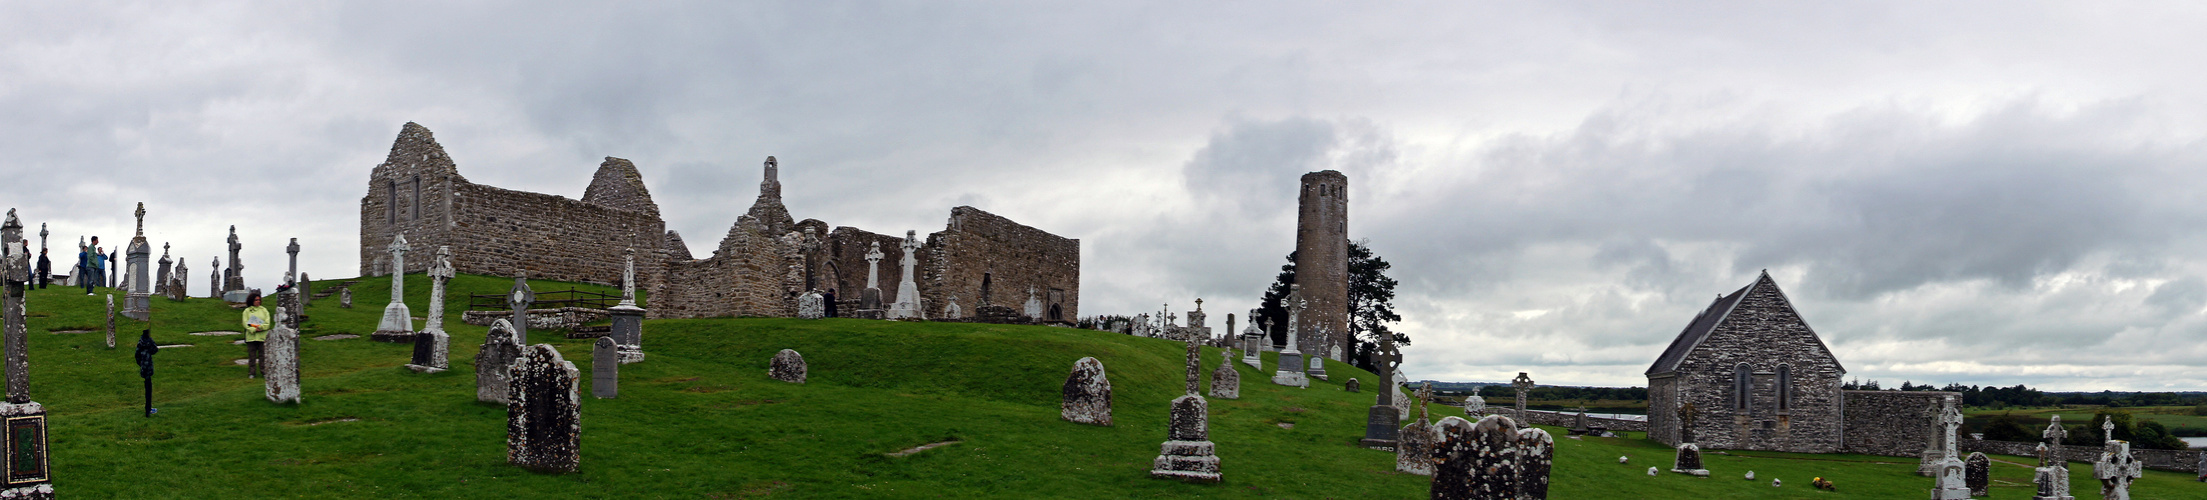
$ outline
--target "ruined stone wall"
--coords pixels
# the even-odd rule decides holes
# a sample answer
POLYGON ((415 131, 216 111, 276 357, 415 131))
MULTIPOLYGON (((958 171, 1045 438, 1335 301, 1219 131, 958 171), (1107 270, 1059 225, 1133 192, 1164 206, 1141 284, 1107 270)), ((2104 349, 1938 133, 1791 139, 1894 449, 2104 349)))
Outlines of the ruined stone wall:
MULTIPOLYGON (((2198 471, 2201 450, 2165 450, 2143 449, 2133 447, 2132 451, 2133 457, 2147 468, 2174 472, 2191 473, 2198 471)), ((1961 453, 1981 452, 1988 454, 2001 454, 2035 458, 2038 442, 2019 442, 1970 439, 1966 437, 1957 440, 1957 450, 1961 453)), ((2089 463, 2095 461, 2104 450, 2102 446, 2062 445, 2062 458, 2068 461, 2089 463)))
POLYGON ((692 318, 746 316, 787 317, 795 313, 786 309, 781 277, 786 271, 782 256, 784 252, 778 240, 766 235, 767 228, 749 215, 741 217, 713 255, 705 259, 666 262, 666 281, 652 289, 653 305, 648 308, 650 318, 692 318))
MULTIPOLYGON (((878 242, 883 256, 878 269, 878 282, 884 304, 891 303, 901 281, 902 235, 879 234, 848 226, 835 228, 824 241, 827 264, 823 271, 822 290, 835 290, 839 312, 858 310, 860 301, 867 282, 868 264, 864 256, 872 248, 870 244, 878 242)), ((924 248, 917 253, 918 269, 931 268, 938 257, 924 248)), ((924 274, 915 269, 915 281, 924 274)))
POLYGON ((1036 298, 1042 302, 1045 315, 1055 306, 1061 320, 1068 321, 1078 317, 1079 263, 1079 241, 1054 235, 969 206, 953 208, 946 230, 928 235, 927 246, 938 258, 923 262, 920 292, 933 304, 928 312, 932 315, 939 314, 954 293, 965 317, 970 317, 983 305, 1002 305, 1020 309, 1027 300, 1029 287, 1034 288, 1036 298))
MULTIPOLYGON (((1795 312, 1774 283, 1765 276, 1720 325, 1683 359, 1676 372, 1677 403, 1691 402, 1699 411, 1694 432, 1697 444, 1706 449, 1737 449, 1819 453, 1838 452, 1842 447, 1843 369, 1795 312), (1737 408, 1733 399, 1734 368, 1743 364, 1751 369, 1751 388, 1746 408, 1737 408), (1779 408, 1777 372, 1781 366, 1788 368, 1792 382, 1792 398, 1779 408)), ((1675 412, 1676 406, 1649 409, 1651 416, 1675 412)), ((1651 379, 1651 399, 1656 394, 1651 379)))
POLYGON ((1920 457, 1938 434, 1933 422, 1946 397, 1960 398, 1960 393, 1932 391, 1845 391, 1845 452, 1891 456, 1920 457))
MULTIPOLYGON (((1310 335, 1322 330, 1329 335, 1324 345, 1341 348, 1345 356, 1348 332, 1347 257, 1347 177, 1338 171, 1328 170, 1306 174, 1301 178, 1296 244, 1296 281, 1308 306, 1297 318, 1301 323, 1297 342, 1307 352, 1319 343, 1310 335)), ((1331 351, 1319 355, 1336 357, 1331 351)))
POLYGON ((372 170, 369 191, 361 203, 360 270, 370 276, 379 257, 388 259, 388 246, 395 235, 403 233, 412 249, 406 260, 405 272, 420 272, 428 266, 437 245, 452 246, 454 267, 458 272, 502 276, 525 272, 531 278, 611 284, 620 280, 626 248, 636 248, 638 283, 647 289, 664 279, 662 267, 650 264, 664 260, 664 224, 634 168, 627 160, 607 157, 586 193, 588 201, 474 184, 459 175, 453 163, 427 129, 409 122, 402 130, 386 162, 372 170))
POLYGON ((1673 374, 1654 377, 1650 377, 1648 389, 1649 399, 1647 430, 1649 439, 1675 447, 1680 444, 1676 411, 1678 404, 1676 378, 1673 374))

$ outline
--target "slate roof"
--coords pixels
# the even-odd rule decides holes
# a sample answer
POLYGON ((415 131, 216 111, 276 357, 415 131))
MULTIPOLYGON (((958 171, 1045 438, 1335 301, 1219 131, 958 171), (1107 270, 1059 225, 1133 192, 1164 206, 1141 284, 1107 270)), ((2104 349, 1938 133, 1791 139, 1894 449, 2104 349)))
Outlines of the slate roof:
POLYGON ((1718 297, 1712 304, 1699 315, 1680 333, 1646 373, 1651 376, 1675 371, 1688 353, 1712 332, 1730 313, 1755 285, 1759 284, 1763 281, 1759 277, 1756 281, 1728 295, 1718 297))

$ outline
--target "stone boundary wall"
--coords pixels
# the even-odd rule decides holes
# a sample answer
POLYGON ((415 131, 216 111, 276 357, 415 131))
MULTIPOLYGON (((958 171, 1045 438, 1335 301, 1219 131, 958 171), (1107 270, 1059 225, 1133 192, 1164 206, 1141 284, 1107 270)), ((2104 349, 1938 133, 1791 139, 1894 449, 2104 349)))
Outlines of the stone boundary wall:
MULTIPOLYGON (((527 315, 529 323, 528 328, 532 330, 569 330, 583 324, 606 319, 610 314, 604 309, 573 307, 564 308, 530 309, 527 315)), ((464 311, 462 319, 464 323, 481 326, 490 326, 497 320, 511 317, 511 311, 464 311)))
MULTIPOLYGON (((1576 425, 1578 417, 1576 412, 1560 412, 1541 410, 1527 410, 1527 417, 1518 419, 1536 424, 1563 427, 1567 429, 1576 425)), ((1640 420, 1630 420, 1590 416, 1586 418, 1589 426, 1602 426, 1611 431, 1629 431, 1646 432, 1649 428, 1649 422, 1640 420)), ((1488 406, 1489 414, 1512 415, 1516 413, 1514 408, 1500 408, 1488 406)))
POLYGON ((1845 426, 1845 452, 1902 457, 1920 457, 1937 434, 1933 423, 1944 399, 1951 396, 1959 401, 1960 393, 1936 391, 1874 391, 1844 390, 1843 419, 1845 426))
MULTIPOLYGON (((2156 450, 2132 448, 2132 455, 2147 468, 2168 471, 2188 473, 2196 472, 2202 450, 2156 450)), ((1973 439, 1960 439, 1957 443, 1957 450, 1962 453, 1977 452, 2032 457, 2036 457, 2037 442, 2020 442, 1973 439)), ((2073 462, 2093 463, 2104 450, 2102 446, 2063 445, 2062 455, 2064 459, 2073 462)))

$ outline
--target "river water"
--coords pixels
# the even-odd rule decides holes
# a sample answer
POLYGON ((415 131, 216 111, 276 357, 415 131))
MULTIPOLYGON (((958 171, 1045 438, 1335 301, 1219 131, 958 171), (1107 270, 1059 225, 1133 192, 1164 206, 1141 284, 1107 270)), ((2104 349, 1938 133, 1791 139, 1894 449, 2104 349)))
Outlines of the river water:
POLYGON ((2196 449, 2207 448, 2207 437, 2182 437, 2181 439, 2187 443, 2192 448, 2196 449))

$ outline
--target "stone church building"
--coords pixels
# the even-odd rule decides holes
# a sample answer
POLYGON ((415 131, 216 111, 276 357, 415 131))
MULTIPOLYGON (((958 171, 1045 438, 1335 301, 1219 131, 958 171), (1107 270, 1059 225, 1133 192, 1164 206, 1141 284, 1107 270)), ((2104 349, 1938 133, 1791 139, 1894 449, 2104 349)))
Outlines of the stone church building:
MULTIPOLYGON (((401 233, 422 256, 440 245, 452 247, 454 269, 464 273, 611 284, 620 280, 625 250, 636 250, 636 285, 647 293, 652 318, 747 316, 794 317, 797 297, 810 290, 832 295, 843 314, 880 305, 865 303, 870 253, 879 242, 878 285, 884 302, 892 301, 902 279, 903 236, 830 225, 817 219, 794 220, 782 201, 775 158, 766 159, 759 195, 707 258, 694 258, 677 233, 668 230, 636 167, 626 159, 606 157, 580 199, 510 190, 467 182, 429 130, 411 121, 403 126, 385 162, 371 169, 367 195, 361 200, 360 271, 364 277, 388 273, 388 244, 401 233)), ((1039 322, 1071 322, 1078 316, 1080 243, 975 208, 953 207, 944 230, 916 236, 914 282, 929 319, 1023 319, 1031 309, 1039 322)), ((430 259, 409 257, 402 272, 422 272, 430 259)))
POLYGON ((1681 442, 1680 407, 1690 403, 1695 410, 1693 438, 1700 448, 1780 451, 1804 453, 1859 453, 1913 457, 1933 443, 1932 417, 1950 392, 1842 391, 1845 369, 1815 331, 1808 325, 1776 282, 1765 271, 1747 286, 1719 297, 1690 321, 1647 371, 1649 395, 1649 439, 1675 446, 1681 442))

